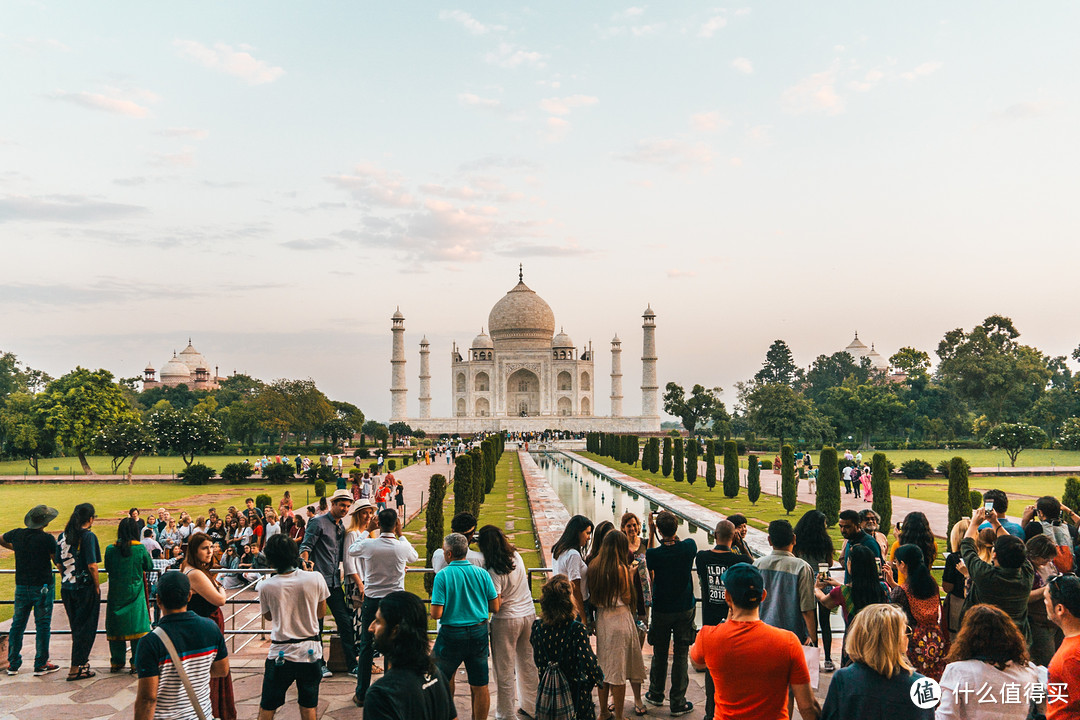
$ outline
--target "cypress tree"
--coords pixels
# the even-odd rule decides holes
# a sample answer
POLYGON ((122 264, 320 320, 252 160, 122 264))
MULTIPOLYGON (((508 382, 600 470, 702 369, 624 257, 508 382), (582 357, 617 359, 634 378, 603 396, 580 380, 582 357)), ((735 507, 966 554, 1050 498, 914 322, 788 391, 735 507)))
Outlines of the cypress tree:
POLYGON ((652 449, 651 458, 651 465, 650 472, 654 474, 658 473, 660 470, 660 453, 661 451, 660 446, 661 442, 659 438, 651 438, 652 449))
POLYGON ((496 463, 497 463, 495 450, 493 441, 485 440, 482 444, 482 451, 484 455, 487 471, 487 475, 485 479, 485 495, 491 492, 495 483, 496 473, 496 463))
POLYGON ((684 478, 685 465, 684 450, 684 440, 680 437, 674 439, 673 458, 673 473, 675 482, 682 482, 684 478))
POLYGON ((835 448, 826 446, 822 448, 819 458, 816 498, 816 508, 825 515, 827 524, 831 527, 838 522, 838 517, 841 507, 840 484, 840 475, 837 452, 835 448))
POLYGON ((739 470, 737 442, 733 440, 729 440, 724 442, 724 459, 723 490, 726 497, 733 498, 737 496, 739 492, 739 470))
POLYGON ((474 494, 472 487, 472 456, 467 453, 463 453, 456 458, 454 477, 454 514, 471 511, 474 494))
POLYGON ((716 474, 715 441, 711 439, 706 442, 706 453, 705 457, 706 469, 706 473, 705 478, 708 489, 711 490, 715 487, 717 479, 716 474))
POLYGON ((471 466, 472 474, 472 480, 471 487, 473 492, 471 512, 474 516, 478 517, 479 513, 484 497, 485 475, 486 469, 484 465, 484 458, 478 447, 474 447, 469 453, 474 458, 471 466))
POLYGON ((628 436, 629 440, 630 464, 637 465, 640 457, 640 449, 639 438, 635 435, 628 436))
POLYGON ((756 455, 750 454, 748 457, 748 467, 747 498, 753 506, 759 498, 761 493, 760 474, 760 463, 756 455))
POLYGON ((795 474, 794 453, 793 449, 791 445, 784 445, 781 450, 782 475, 781 482, 782 503, 788 515, 794 510, 797 504, 797 486, 795 474))
MULTIPOLYGON (((951 459, 949 469, 948 503, 949 509, 949 529, 963 517, 970 517, 972 513, 970 501, 968 481, 968 465, 964 458, 958 456, 951 459)), ((881 525, 882 529, 887 526, 881 525)))
POLYGON ((691 436, 687 441, 686 450, 686 478, 688 483, 692 484, 696 481, 698 472, 698 441, 696 437, 691 436))
POLYGON ((662 465, 662 474, 664 478, 671 476, 673 464, 672 461, 672 442, 670 437, 664 437, 663 440, 662 465))
POLYGON ((886 455, 879 452, 873 455, 871 464, 872 472, 872 509, 880 516, 880 528, 891 528, 892 506, 891 487, 886 455))
MULTIPOLYGON (((440 474, 435 474, 430 477, 425 520, 425 527, 427 537, 425 567, 432 568, 432 558, 435 552, 441 551, 444 535, 444 527, 443 504, 445 498, 446 484, 446 478, 440 474)), ((424 577, 424 585, 427 592, 431 592, 435 573, 426 573, 424 577)))

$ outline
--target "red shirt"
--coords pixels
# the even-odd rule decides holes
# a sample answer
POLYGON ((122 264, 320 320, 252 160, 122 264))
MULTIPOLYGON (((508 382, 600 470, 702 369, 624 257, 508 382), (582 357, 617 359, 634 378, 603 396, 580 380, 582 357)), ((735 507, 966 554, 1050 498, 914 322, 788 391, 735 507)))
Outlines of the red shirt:
POLYGON ((788 718, 788 685, 809 684, 810 678, 802 646, 794 633, 770 626, 761 621, 747 622, 729 620, 719 625, 702 627, 690 652, 690 657, 697 664, 704 662, 711 674, 715 689, 715 717, 724 720, 758 720, 765 718, 784 720, 788 718))
POLYGON ((1048 684, 1067 684, 1067 693, 1048 692, 1046 708, 1046 720, 1080 720, 1080 636, 1066 637, 1054 655, 1048 667, 1048 684), (1067 702, 1049 702, 1050 698, 1062 695, 1067 696, 1067 702))

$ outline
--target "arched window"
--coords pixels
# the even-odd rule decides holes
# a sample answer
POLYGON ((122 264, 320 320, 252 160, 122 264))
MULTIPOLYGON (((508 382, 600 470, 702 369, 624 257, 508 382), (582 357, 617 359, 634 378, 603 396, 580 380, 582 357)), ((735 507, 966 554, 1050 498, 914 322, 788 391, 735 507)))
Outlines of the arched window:
POLYGON ((589 398, 586 397, 581 399, 581 406, 580 415, 587 416, 591 415, 591 404, 589 398))
POLYGON ((580 386, 583 391, 587 391, 591 390, 590 377, 588 372, 582 372, 580 378, 580 386))
POLYGON ((466 404, 464 398, 458 398, 456 406, 456 415, 459 417, 464 417, 466 414, 466 404))
POLYGON ((487 392, 489 389, 489 377, 487 373, 483 372, 480 372, 476 374, 474 382, 474 389, 478 392, 487 392))
POLYGON ((475 404, 475 415, 479 417, 486 417, 490 415, 490 406, 489 401, 485 398, 478 398, 475 404))
POLYGON ((466 379, 464 373, 458 373, 456 380, 456 392, 463 393, 466 391, 466 379))
POLYGON ((560 397, 557 402, 557 414, 561 416, 569 416, 573 414, 572 401, 567 397, 560 397))
POLYGON ((557 380, 557 390, 567 392, 572 391, 572 377, 570 373, 566 371, 558 373, 557 380))
POLYGON ((523 380, 518 382, 518 392, 529 392, 530 389, 528 380, 523 380))

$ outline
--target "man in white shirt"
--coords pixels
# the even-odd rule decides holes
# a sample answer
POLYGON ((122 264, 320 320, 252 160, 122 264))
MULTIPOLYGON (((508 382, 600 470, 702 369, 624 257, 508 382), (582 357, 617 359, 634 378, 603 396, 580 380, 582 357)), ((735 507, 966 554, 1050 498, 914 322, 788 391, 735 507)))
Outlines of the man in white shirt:
POLYGON ((322 656, 319 619, 326 614, 329 589, 323 576, 319 572, 299 570, 300 558, 297 543, 287 535, 277 534, 267 540, 263 554, 276 573, 261 583, 259 595, 260 610, 265 619, 272 622, 271 644, 265 665, 258 720, 272 720, 277 709, 284 704, 286 691, 295 681, 301 720, 315 720, 322 673, 320 663, 322 656))
POLYGON ((404 590, 405 567, 419 559, 419 555, 403 535, 401 520, 394 508, 386 508, 378 513, 379 537, 358 540, 348 550, 349 555, 360 560, 363 569, 364 599, 360 612, 362 633, 359 644, 359 658, 357 672, 357 685, 353 700, 356 705, 362 707, 366 693, 371 682, 371 670, 374 653, 373 633, 370 629, 378 609, 379 600, 393 592, 404 590))
MULTIPOLYGON (((470 546, 475 542, 474 536, 477 525, 476 519, 471 513, 462 512, 455 515, 451 521, 451 532, 465 535, 470 545, 465 558, 469 562, 477 567, 484 568, 484 556, 470 546)), ((442 548, 434 552, 432 559, 432 567, 437 573, 446 567, 448 563, 442 548)))

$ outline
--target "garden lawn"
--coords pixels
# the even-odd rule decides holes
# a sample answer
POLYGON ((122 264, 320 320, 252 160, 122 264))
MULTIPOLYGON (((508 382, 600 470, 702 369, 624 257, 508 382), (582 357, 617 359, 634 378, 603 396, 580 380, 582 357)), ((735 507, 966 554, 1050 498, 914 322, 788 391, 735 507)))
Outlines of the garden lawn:
MULTIPOLYGON (((988 477, 969 477, 969 489, 976 490, 1001 489, 1010 496, 1028 496, 1027 498, 1019 497, 1010 506, 1009 515, 1019 517, 1024 506, 1034 503, 1035 498, 1045 495, 1051 495, 1060 499, 1064 491, 1066 476, 988 477)), ((911 480, 901 477, 892 479, 891 484, 893 497, 907 497, 939 503, 947 505, 948 481, 937 475, 923 480, 911 480)))
MULTIPOLYGON (((163 506, 175 515, 181 510, 187 510, 194 520, 205 514, 208 507, 216 507, 221 516, 230 504, 243 508, 245 498, 264 493, 270 495, 275 509, 285 490, 290 492, 297 508, 316 498, 311 484, 268 485, 259 480, 242 485, 212 484, 201 486, 187 486, 178 482, 110 483, 57 483, 53 484, 9 483, 0 486, 0 533, 22 526, 25 513, 34 505, 45 504, 58 509, 59 515, 46 529, 55 535, 62 531, 75 505, 84 502, 93 503, 97 514, 94 529, 102 549, 115 540, 116 525, 131 507, 138 507, 143 517, 163 506)), ((14 594, 14 575, 0 573, 0 599, 11 600, 14 594)), ((14 556, 11 551, 0 549, 0 569, 14 569, 14 556)), ((0 605, 0 622, 12 616, 12 605, 0 605)))
MULTIPOLYGON (((897 467, 907 460, 918 458, 928 462, 935 467, 943 460, 947 461, 956 456, 964 457, 972 467, 1010 467, 1008 456, 1004 450, 995 450, 987 448, 954 450, 941 449, 921 450, 882 450, 897 467)), ((1053 466, 1080 467, 1080 451, 1050 450, 1031 449, 1022 451, 1017 458, 1016 467, 1049 467, 1053 466)), ((863 460, 868 463, 876 450, 863 450, 863 460)), ((757 453, 761 460, 772 460, 777 453, 757 453)), ((810 451, 813 459, 817 461, 820 454, 820 448, 810 451)), ((845 448, 841 446, 836 446, 842 460, 845 448)), ((740 456, 741 467, 746 467, 746 456, 740 456)), ((718 449, 718 463, 722 465, 722 451, 718 449)), ((859 452, 855 446, 849 446, 853 453, 859 452)))
MULTIPOLYGON (((580 455, 630 476, 692 501, 726 516, 739 513, 747 517, 749 525, 766 531, 769 523, 777 519, 788 519, 793 526, 806 511, 813 509, 812 505, 800 502, 790 515, 785 512, 780 497, 763 492, 756 504, 751 505, 746 496, 746 487, 740 486, 738 495, 734 498, 725 498, 720 480, 713 490, 709 490, 702 476, 691 485, 685 481, 677 483, 670 477, 666 478, 660 473, 653 474, 643 470, 637 465, 628 465, 611 458, 579 450, 580 455)), ((761 480, 763 488, 776 489, 771 485, 779 481, 779 475, 775 475, 770 471, 762 471, 761 480)), ((837 527, 833 526, 829 531, 838 552, 844 542, 837 527)))
MULTIPOLYGON (((517 547, 527 568, 541 567, 539 555, 536 549, 536 540, 523 477, 517 453, 506 449, 498 465, 495 484, 481 506, 477 529, 489 524, 497 526, 506 533, 511 543, 517 547), (515 524, 512 532, 506 530, 506 523, 512 519, 515 524)), ((419 560, 409 567, 423 568, 426 564, 424 556, 426 548, 426 511, 422 511, 405 527, 405 534, 421 556, 419 560)), ((407 573, 405 589, 425 599, 430 597, 424 587, 424 573, 407 573)), ((444 503, 444 534, 449 534, 454 505, 453 496, 454 484, 448 487, 444 503)), ((533 596, 538 598, 542 575, 533 575, 533 596)), ((429 619, 429 629, 435 629, 434 620, 429 619)))

